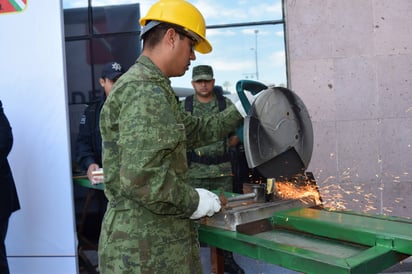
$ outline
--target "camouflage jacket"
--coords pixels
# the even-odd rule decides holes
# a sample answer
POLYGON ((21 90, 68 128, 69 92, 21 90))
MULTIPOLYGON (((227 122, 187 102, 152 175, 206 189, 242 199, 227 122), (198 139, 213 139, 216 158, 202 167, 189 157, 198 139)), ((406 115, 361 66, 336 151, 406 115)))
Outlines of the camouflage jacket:
POLYGON ((99 261, 101 273, 199 273, 200 260, 194 224, 189 218, 198 206, 198 194, 188 183, 186 174, 188 168, 186 158, 186 149, 200 146, 223 138, 229 133, 227 129, 232 129, 241 123, 242 118, 234 106, 211 117, 198 118, 182 111, 170 85, 170 81, 146 56, 140 56, 137 61, 115 84, 102 109, 100 120, 103 148, 103 165, 105 176, 105 193, 109 201, 108 210, 104 218, 99 246, 99 261))
MULTIPOLYGON (((226 161, 222 161, 221 163, 214 163, 210 164, 200 163, 195 161, 189 162, 188 178, 217 178, 231 176, 232 172, 230 158, 226 161)), ((197 157, 213 159, 215 158, 229 156, 230 151, 228 145, 227 138, 223 139, 208 145, 196 148, 189 153, 194 153, 197 157)), ((200 103, 194 95, 193 104, 193 111, 192 115, 199 117, 209 116, 212 113, 220 113, 216 97, 211 101, 207 103, 200 103)), ((227 98, 223 98, 226 102, 226 107, 233 105, 233 103, 227 98)), ((181 101, 182 110, 185 110, 185 101, 181 101)))

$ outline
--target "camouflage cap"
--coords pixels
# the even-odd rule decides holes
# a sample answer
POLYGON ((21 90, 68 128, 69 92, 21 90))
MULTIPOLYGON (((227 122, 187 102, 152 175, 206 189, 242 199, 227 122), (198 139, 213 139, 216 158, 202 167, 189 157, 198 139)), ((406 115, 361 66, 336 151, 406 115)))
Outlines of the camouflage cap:
POLYGON ((201 65, 193 67, 192 74, 192 81, 207 80, 213 80, 213 70, 211 66, 205 65, 201 65))

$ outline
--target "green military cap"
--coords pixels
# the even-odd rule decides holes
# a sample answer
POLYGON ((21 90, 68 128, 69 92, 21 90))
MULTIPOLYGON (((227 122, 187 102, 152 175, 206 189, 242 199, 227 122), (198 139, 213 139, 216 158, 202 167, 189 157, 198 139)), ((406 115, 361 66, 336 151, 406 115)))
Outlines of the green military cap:
POLYGON ((195 66, 192 71, 192 81, 207 80, 213 80, 213 70, 211 66, 205 65, 198 65, 200 66, 195 66))

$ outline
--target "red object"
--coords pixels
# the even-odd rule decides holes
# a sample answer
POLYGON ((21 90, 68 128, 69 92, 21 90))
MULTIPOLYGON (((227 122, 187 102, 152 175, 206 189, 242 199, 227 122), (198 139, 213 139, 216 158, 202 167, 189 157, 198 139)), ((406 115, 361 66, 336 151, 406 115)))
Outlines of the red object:
POLYGON ((27 4, 27 0, 0 0, 0 14, 3 13, 20 12, 24 10, 27 4))

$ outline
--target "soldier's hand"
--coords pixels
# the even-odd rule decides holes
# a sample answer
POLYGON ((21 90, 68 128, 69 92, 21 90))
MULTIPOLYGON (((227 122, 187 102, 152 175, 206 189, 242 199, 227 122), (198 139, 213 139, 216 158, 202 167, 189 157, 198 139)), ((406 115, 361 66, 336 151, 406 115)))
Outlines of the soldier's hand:
POLYGON ((211 216, 217 212, 221 209, 221 206, 219 197, 215 194, 214 193, 202 188, 196 188, 197 193, 198 191, 199 199, 199 203, 197 208, 190 218, 193 219, 198 219, 207 216, 211 216))
POLYGON ((87 174, 89 181, 90 179, 91 184, 96 184, 103 183, 104 181, 104 176, 103 169, 98 166, 100 165, 95 164, 91 164, 88 169, 87 174))
POLYGON ((239 142, 240 141, 238 136, 237 135, 233 135, 229 137, 228 143, 229 147, 235 147, 239 142))

